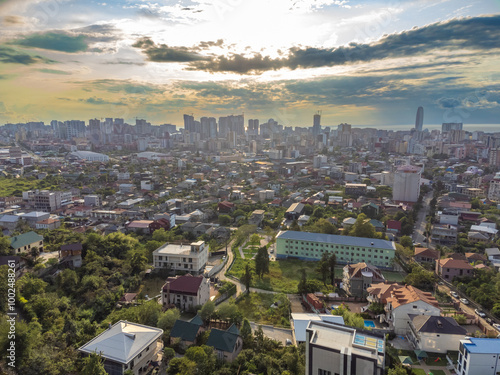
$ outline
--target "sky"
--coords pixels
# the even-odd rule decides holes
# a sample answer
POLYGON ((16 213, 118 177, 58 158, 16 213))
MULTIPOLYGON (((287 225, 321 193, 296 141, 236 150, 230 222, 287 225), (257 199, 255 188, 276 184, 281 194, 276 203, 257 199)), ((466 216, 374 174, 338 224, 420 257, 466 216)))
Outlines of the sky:
POLYGON ((387 128, 398 125, 414 125, 417 107, 424 106, 424 125, 457 122, 468 124, 500 124, 500 1, 424 0, 365 1, 357 0, 127 0, 123 1, 25 0, 0 0, 0 123, 80 119, 115 117, 135 124, 135 118, 144 118, 154 124, 183 124, 183 114, 192 114, 196 117, 244 114, 246 119, 256 118, 263 122, 271 118, 286 126, 312 126, 312 116, 320 110, 322 126, 334 126, 340 123, 387 128))

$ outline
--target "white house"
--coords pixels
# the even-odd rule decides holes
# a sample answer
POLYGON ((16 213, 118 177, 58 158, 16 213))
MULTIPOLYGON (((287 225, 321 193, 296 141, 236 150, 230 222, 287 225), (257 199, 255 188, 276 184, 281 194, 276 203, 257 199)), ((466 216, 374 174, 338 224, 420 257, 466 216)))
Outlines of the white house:
POLYGON ((204 241, 200 241, 189 244, 191 245, 175 244, 166 243, 153 252, 153 263, 155 268, 168 268, 175 271, 184 271, 199 274, 203 273, 206 264, 208 260, 208 247, 204 241))
POLYGON ((500 339, 480 338, 474 338, 470 337, 460 341, 458 359, 455 370, 458 375, 496 375, 500 370, 500 339))
POLYGON ((466 329, 458 325, 454 318, 448 317, 421 315, 410 314, 410 320, 408 338, 418 349, 428 352, 441 353, 445 354, 449 351, 457 351, 459 347, 460 341, 464 339, 467 333, 466 329))
POLYGON ((206 303, 210 297, 210 283, 208 279, 201 275, 197 276, 193 276, 190 274, 187 275, 168 278, 162 288, 162 292, 161 296, 163 306, 174 305, 183 310, 193 310, 196 306, 200 306, 206 303))
POLYGON ((127 370, 132 370, 135 375, 146 373, 150 363, 157 360, 157 355, 163 348, 161 337, 163 333, 162 329, 124 321, 119 321, 102 333, 82 346, 78 350, 86 355, 94 353, 100 354, 104 360, 104 367, 107 373, 121 375, 127 370))
POLYGON ((385 319, 389 324, 390 328, 394 329, 396 334, 405 334, 409 331, 410 314, 417 315, 421 315, 440 316, 440 309, 438 306, 438 301, 433 297, 431 293, 424 292, 412 286, 405 286, 395 289, 391 292, 391 296, 387 299, 387 303, 385 307, 386 315, 381 317, 381 319, 385 319))

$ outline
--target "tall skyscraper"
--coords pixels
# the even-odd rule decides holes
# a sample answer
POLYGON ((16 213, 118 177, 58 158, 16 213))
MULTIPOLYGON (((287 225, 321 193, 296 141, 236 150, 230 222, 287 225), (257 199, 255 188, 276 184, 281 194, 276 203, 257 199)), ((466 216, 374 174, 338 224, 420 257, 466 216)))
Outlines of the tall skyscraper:
POLYGON ((320 122, 321 116, 319 113, 313 116, 313 130, 312 128, 313 135, 318 135, 321 131, 321 126, 320 122))
POLYGON ((424 111, 422 106, 419 106, 417 112, 416 116, 415 129, 418 131, 422 131, 423 129, 423 121, 424 111))
POLYGON ((417 202, 420 193, 421 167, 414 166, 410 165, 406 165, 398 168, 394 175, 393 198, 394 201, 412 202, 417 202))
POLYGON ((190 131, 190 132, 195 130, 194 127, 194 117, 190 115, 184 114, 184 130, 186 131, 190 131))

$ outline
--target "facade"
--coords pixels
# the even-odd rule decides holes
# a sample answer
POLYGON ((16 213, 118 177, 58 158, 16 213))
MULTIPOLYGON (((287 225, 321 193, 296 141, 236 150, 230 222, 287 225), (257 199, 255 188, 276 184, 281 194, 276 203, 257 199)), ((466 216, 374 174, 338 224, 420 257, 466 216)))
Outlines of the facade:
POLYGON ((346 265, 343 269, 343 288, 349 296, 364 297, 367 295, 367 290, 371 285, 373 283, 382 283, 386 280, 378 268, 369 264, 363 262, 358 264, 346 265))
POLYGON ((496 375, 500 370, 500 339, 480 338, 474 338, 470 337, 460 341, 458 359, 455 370, 458 375, 496 375))
POLYGON ((372 332, 324 321, 311 321, 306 330, 306 364, 305 375, 349 375, 353 374, 360 375, 382 375, 384 372, 385 360, 385 344, 383 335, 378 335, 372 332))
POLYGON ((320 260, 324 251, 325 252, 336 254, 337 259, 337 263, 342 264, 367 262, 380 268, 392 268, 393 259, 395 255, 395 244, 390 241, 375 239, 315 233, 290 231, 280 231, 276 238, 276 253, 277 259, 297 258, 303 260, 320 260))
POLYGON ((51 212, 57 209, 61 208, 62 205, 60 192, 53 192, 46 190, 42 190, 37 192, 33 195, 33 200, 29 202, 32 203, 35 210, 46 212, 51 212))
POLYGON ((121 320, 93 339, 78 349, 81 352, 86 355, 99 352, 104 360, 104 368, 109 375, 123 375, 126 370, 132 370, 135 375, 145 373, 149 365, 152 361, 156 361, 158 353, 162 350, 161 337, 163 333, 162 329, 129 322, 121 320))
POLYGON ((500 202, 500 172, 497 172, 495 176, 490 182, 488 193, 488 199, 492 201, 499 202, 500 202))
POLYGON ((57 218, 50 218, 42 220, 36 222, 35 224, 35 228, 38 229, 46 229, 51 230, 59 228, 61 224, 60 220, 57 218))
POLYGON ((437 244, 441 244, 445 245, 454 244, 457 242, 458 231, 457 226, 448 224, 434 224, 432 227, 431 236, 431 240, 437 244))
POLYGON ((84 198, 84 205, 87 206, 97 206, 97 207, 101 206, 101 202, 102 203, 99 195, 86 195, 84 198))
POLYGON ((179 276, 172 278, 168 278, 162 288, 162 303, 164 307, 174 305, 183 310, 193 310, 196 306, 200 306, 206 303, 210 297, 210 284, 208 279, 201 275, 197 276, 193 276, 190 274, 183 276, 179 276))
POLYGON ((459 348, 460 340, 463 340, 468 332, 456 322, 456 320, 450 317, 432 316, 410 314, 410 318, 409 331, 407 336, 417 349, 429 352, 446 354, 449 351, 455 351, 459 348))
POLYGON ((451 281, 455 277, 459 277, 472 276, 474 268, 470 265, 467 261, 459 259, 445 258, 447 259, 439 259, 436 263, 436 273, 441 276, 444 280, 451 281))
POLYGON ((386 315, 382 317, 389 324, 390 328, 394 329, 395 333, 403 335, 408 332, 410 320, 409 314, 439 316, 441 312, 438 306, 438 301, 433 297, 431 293, 424 292, 412 286, 405 286, 394 290, 391 292, 391 296, 387 298, 387 303, 385 307, 386 315))
POLYGON ((359 197, 361 195, 366 195, 367 189, 367 185, 365 184, 345 183, 345 194, 349 196, 355 197, 359 197))
POLYGON ((248 224, 260 226, 264 217, 265 211, 263 210, 254 210, 248 220, 248 224))
POLYGON ((191 245, 175 244, 166 243, 153 252, 153 263, 155 268, 168 268, 174 271, 183 271, 198 274, 202 274, 208 259, 208 247, 204 241, 200 241, 189 244, 191 245))
POLYGON ((411 202, 417 202, 420 192, 421 168, 416 166, 406 165, 398 168, 394 175, 393 198, 394 201, 411 202))
POLYGON ((14 250, 15 254, 24 253, 29 253, 33 247, 37 247, 41 253, 43 250, 43 236, 39 235, 32 231, 16 236, 10 237, 11 246, 14 250))
POLYGON ((93 152, 89 151, 75 151, 77 152, 73 152, 67 157, 71 160, 84 160, 92 162, 107 162, 109 161, 109 157, 107 155, 93 152))
POLYGON ((438 258, 439 260, 439 252, 436 250, 431 249, 427 248, 416 247, 414 251, 414 259, 416 262, 423 263, 430 263, 434 264, 434 263, 438 258))

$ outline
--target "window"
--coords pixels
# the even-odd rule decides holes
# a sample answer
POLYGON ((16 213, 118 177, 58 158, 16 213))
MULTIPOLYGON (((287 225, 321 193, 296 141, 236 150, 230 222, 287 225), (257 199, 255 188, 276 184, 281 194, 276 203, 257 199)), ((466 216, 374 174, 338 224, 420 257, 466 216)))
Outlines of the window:
POLYGON ((158 259, 161 260, 164 258, 161 256, 159 256, 158 259))
POLYGON ((320 369, 318 369, 318 375, 331 375, 331 371, 320 369))

